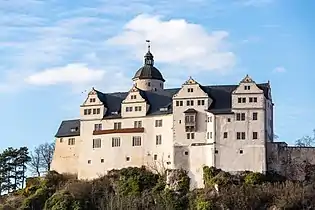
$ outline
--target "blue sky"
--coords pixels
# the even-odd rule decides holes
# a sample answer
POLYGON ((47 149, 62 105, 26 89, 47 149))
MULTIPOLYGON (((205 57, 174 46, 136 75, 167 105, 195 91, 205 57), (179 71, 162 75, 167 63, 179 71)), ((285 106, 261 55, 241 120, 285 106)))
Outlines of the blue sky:
POLYGON ((105 92, 128 90, 131 86, 131 79, 136 70, 142 65, 142 59, 146 49, 145 39, 152 39, 152 51, 155 56, 155 63, 166 79, 166 87, 180 86, 190 75, 203 85, 237 83, 248 73, 257 83, 271 81, 275 109, 275 132, 283 140, 292 143, 301 136, 310 134, 315 126, 315 95, 313 91, 315 87, 315 38, 314 15, 315 1, 309 0, 270 0, 158 0, 154 1, 144 0, 88 0, 65 1, 57 0, 11 0, 0 2, 0 84, 0 94, 2 117, 0 123, 2 134, 0 148, 26 146, 32 148, 40 143, 53 141, 61 120, 77 118, 79 114, 79 106, 86 96, 84 92, 94 87, 105 92))

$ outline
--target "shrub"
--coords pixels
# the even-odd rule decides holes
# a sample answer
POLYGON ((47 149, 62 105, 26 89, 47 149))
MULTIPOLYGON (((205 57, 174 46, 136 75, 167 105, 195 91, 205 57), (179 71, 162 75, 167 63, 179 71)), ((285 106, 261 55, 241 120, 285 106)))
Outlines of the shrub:
POLYGON ((36 192, 25 199, 22 204, 21 209, 25 210, 42 209, 43 209, 46 201, 51 195, 52 193, 49 189, 44 187, 45 188, 39 188, 36 192))
POLYGON ((253 185, 257 184, 260 184, 264 182, 265 180, 265 176, 263 174, 256 172, 251 172, 247 174, 244 179, 246 185, 247 184, 253 185))

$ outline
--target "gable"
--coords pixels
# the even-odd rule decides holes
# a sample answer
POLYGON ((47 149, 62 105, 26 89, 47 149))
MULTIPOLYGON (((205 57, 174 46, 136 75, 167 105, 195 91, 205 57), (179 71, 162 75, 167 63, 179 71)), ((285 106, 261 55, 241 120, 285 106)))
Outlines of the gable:
POLYGON ((123 103, 141 103, 146 102, 146 99, 144 93, 143 95, 143 91, 139 90, 136 86, 133 86, 130 90, 125 98, 122 102, 123 103))
POLYGON ((87 97, 83 103, 82 107, 83 106, 98 105, 99 105, 103 104, 101 100, 99 98, 97 92, 93 87, 92 90, 89 92, 87 97))
POLYGON ((258 87, 253 79, 247 75, 246 75, 244 79, 242 79, 238 86, 233 92, 233 94, 251 94, 256 93, 254 94, 259 94, 263 93, 263 90, 258 87))
POLYGON ((173 97, 173 99, 190 98, 194 98, 209 97, 207 93, 202 89, 200 84, 195 81, 195 80, 190 77, 182 86, 182 87, 173 97))

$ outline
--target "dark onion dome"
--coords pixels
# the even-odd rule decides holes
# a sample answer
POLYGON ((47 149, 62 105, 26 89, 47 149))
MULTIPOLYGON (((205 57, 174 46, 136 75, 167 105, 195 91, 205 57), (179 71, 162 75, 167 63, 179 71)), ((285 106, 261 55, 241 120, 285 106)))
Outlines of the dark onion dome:
POLYGON ((149 51, 145 54, 144 59, 144 66, 142 67, 136 72, 134 78, 133 76, 133 80, 138 79, 152 79, 159 80, 165 82, 165 81, 160 71, 155 67, 154 66, 154 57, 150 51, 149 51))

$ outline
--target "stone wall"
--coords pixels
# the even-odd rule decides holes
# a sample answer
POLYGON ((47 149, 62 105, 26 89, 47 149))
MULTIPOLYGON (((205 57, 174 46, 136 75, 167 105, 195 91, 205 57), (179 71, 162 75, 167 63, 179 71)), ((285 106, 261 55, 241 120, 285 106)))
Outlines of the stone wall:
POLYGON ((267 153, 268 171, 274 171, 292 180, 305 180, 306 170, 307 166, 311 165, 315 165, 315 147, 299 147, 289 146, 283 142, 273 142, 267 144, 267 153))

